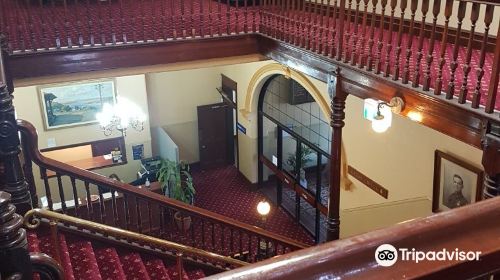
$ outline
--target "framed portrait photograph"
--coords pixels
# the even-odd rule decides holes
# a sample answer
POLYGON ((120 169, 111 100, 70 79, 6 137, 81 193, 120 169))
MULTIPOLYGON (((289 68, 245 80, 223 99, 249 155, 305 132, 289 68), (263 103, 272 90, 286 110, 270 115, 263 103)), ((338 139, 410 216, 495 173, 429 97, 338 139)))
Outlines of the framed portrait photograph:
POLYGON ((96 123, 96 114, 102 110, 103 105, 107 103, 112 104, 116 103, 115 85, 112 79, 73 83, 69 83, 39 87, 38 90, 45 130, 50 130, 96 123))
POLYGON ((435 150, 433 194, 433 212, 440 212, 470 204, 480 200, 482 196, 483 176, 483 171, 479 168, 471 164, 438 150, 435 150))

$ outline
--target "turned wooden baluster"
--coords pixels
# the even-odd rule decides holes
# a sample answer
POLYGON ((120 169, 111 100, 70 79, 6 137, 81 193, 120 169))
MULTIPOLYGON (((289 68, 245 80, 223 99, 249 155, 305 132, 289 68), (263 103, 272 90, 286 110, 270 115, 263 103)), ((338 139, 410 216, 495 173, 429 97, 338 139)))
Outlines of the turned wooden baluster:
POLYGON ((348 11, 347 16, 347 24, 345 32, 345 41, 346 43, 344 57, 344 63, 346 63, 348 62, 350 58, 350 54, 352 51, 352 49, 350 49, 350 43, 349 45, 350 40, 352 25, 351 20, 352 16, 351 13, 352 7, 351 9, 352 4, 352 0, 349 0, 347 7, 348 11))
MULTIPOLYGON (((235 12, 235 21, 236 19, 235 28, 235 33, 238 34, 239 32, 239 1, 235 1, 235 6, 236 8, 234 14, 235 12)), ((229 6, 229 1, 228 4, 229 6)))
POLYGON ((284 36, 284 29, 283 31, 284 26, 283 7, 283 0, 277 0, 277 10, 275 16, 276 16, 277 26, 277 37, 275 37, 279 40, 283 40, 284 36))
POLYGON ((454 43, 453 54, 453 59, 450 64, 451 74, 448 86, 446 95, 446 99, 451 99, 455 93, 455 80, 456 70, 458 66, 458 62, 457 62, 460 45, 461 29, 466 10, 466 6, 467 2, 463 1, 460 1, 459 4, 457 18, 457 22, 456 35, 454 43))
MULTIPOLYGON (((257 13, 261 11, 261 9, 257 9, 256 6, 257 3, 255 2, 258 0, 252 0, 252 32, 257 32, 257 13)), ((262 22, 262 19, 259 20, 262 22)))
POLYGON ((391 10, 390 13, 389 29, 388 32, 389 34, 387 43, 386 48, 385 67, 383 71, 385 77, 389 77, 390 73, 390 60, 391 56, 393 35, 394 27, 394 21, 395 9, 397 5, 397 0, 391 0, 390 5, 391 10))
POLYGON ((76 181, 74 177, 70 177, 70 180, 72 188, 74 205, 74 212, 76 217, 80 217, 79 212, 80 203, 79 202, 78 194, 76 186, 76 181))
POLYGON ((180 14, 181 19, 182 37, 184 39, 186 39, 187 35, 187 24, 185 6, 185 2, 184 0, 180 0, 181 11, 180 9, 181 15, 180 14))
POLYGON ((307 30, 306 17, 307 10, 306 9, 306 0, 301 0, 302 4, 301 14, 300 19, 300 24, 301 24, 299 36, 300 38, 300 47, 305 48, 306 44, 306 34, 307 30))
POLYGON ((330 30, 331 20, 331 5, 330 0, 327 0, 326 6, 327 4, 326 11, 326 24, 323 36, 325 39, 323 47, 323 54, 324 56, 328 56, 328 50, 330 30))
POLYGON ((307 2, 307 0, 305 4, 306 6, 306 15, 305 20, 306 28, 304 36, 305 38, 305 49, 309 49, 311 37, 312 28, 311 24, 312 20, 312 16, 313 8, 311 2, 307 2))
POLYGON ((177 29, 178 25, 177 20, 177 13, 175 13, 175 5, 174 0, 170 0, 170 10, 169 12, 170 16, 170 20, 173 31, 173 33, 172 35, 174 40, 178 39, 177 38, 177 29))
POLYGON ((358 35, 358 29, 360 17, 359 16, 359 9, 361 2, 362 4, 361 0, 356 0, 356 8, 354 20, 354 29, 352 39, 352 52, 351 65, 355 66, 358 57, 357 55, 358 49, 357 51, 358 35))
POLYGON ((218 28, 219 36, 222 36, 222 9, 221 0, 218 0, 218 9, 217 7, 218 15, 218 28))
POLYGON ((470 66, 472 54, 472 46, 474 39, 475 29, 477 20, 478 20, 480 8, 480 3, 472 3, 472 10, 470 20, 471 18, 471 27, 469 32, 469 36, 467 48, 466 60, 463 66, 463 70, 464 74, 462 84, 458 99, 459 104, 464 104, 467 98, 468 88, 467 89, 468 83, 468 76, 471 68, 470 66))
POLYGON ((98 10, 98 32, 100 35, 100 39, 102 47, 103 46, 106 44, 106 37, 104 29, 104 25, 103 20, 105 17, 102 12, 102 6, 101 2, 103 1, 98 1, 98 7, 97 12, 98 10))
POLYGON ((395 52, 395 63, 393 76, 393 80, 397 80, 399 79, 400 69, 400 58, 402 50, 402 48, 401 43, 402 45, 403 28, 404 24, 403 23, 405 19, 404 18, 405 13, 407 6, 407 1, 409 0, 401 0, 400 7, 400 18, 398 32, 397 40, 397 44, 395 52))
POLYGON ((190 6, 189 15, 189 24, 191 32, 191 37, 194 38, 196 37, 196 31, 194 23, 195 19, 194 2, 196 0, 189 0, 190 6))
MULTIPOLYGON (((33 19, 33 15, 31 11, 31 4, 29 5, 27 5, 27 10, 28 28, 29 32, 31 49, 34 51, 36 51, 36 36, 34 28, 33 19)), ((4 13, 0 11, 0 33, 2 33, 4 29, 3 28, 3 19, 2 14, 4 13)), ((0 8, 4 8, 2 7, 0 6, 0 8)))
POLYGON ((378 0, 372 0, 372 15, 370 23, 370 37, 368 41, 368 51, 366 55, 365 61, 367 62, 367 71, 372 71, 373 61, 373 55, 374 35, 376 18, 377 14, 376 13, 376 9, 378 2, 378 0))
POLYGON ((115 191, 113 190, 111 190, 111 195, 112 211, 113 219, 115 226, 120 226, 120 222, 118 212, 118 208, 115 191))
MULTIPOLYGON (((155 0, 150 0, 149 3, 149 4, 151 7, 150 23, 151 29, 151 38, 153 41, 157 41, 157 37, 156 30, 155 26, 159 25, 156 22, 156 12, 155 14, 156 9, 155 4, 155 0)), ((110 9, 111 8, 112 0, 108 1, 109 5, 110 9)), ((111 23, 113 21, 112 16, 110 19, 111 23)), ((150 38, 145 38, 145 42, 146 41, 150 38)), ((111 29, 112 31, 113 34, 113 29, 111 29)), ((164 0, 159 0, 162 1, 164 0)))
MULTIPOLYGON (((165 9, 166 1, 160 0, 160 12, 161 30, 161 39, 166 40, 167 40, 168 36, 166 30, 166 16, 165 9)), ((172 28, 174 28, 173 25, 172 28)), ((122 27, 123 29, 123 26, 122 27)))
POLYGON ((361 69, 364 65, 364 64, 363 60, 365 56, 365 49, 367 26, 367 20, 368 8, 369 0, 363 0, 364 2, 363 18, 362 23, 362 29, 361 42, 359 54, 359 60, 358 65, 361 69))
POLYGON ((337 22, 336 18, 337 10, 337 0, 334 0, 333 5, 333 12, 332 10, 333 15, 332 19, 333 21, 331 29, 331 41, 332 39, 330 50, 330 55, 329 53, 330 58, 334 58, 336 55, 338 48, 336 48, 336 29, 337 22))
POLYGON ((289 14, 290 18, 290 25, 291 25, 289 29, 290 35, 290 43, 293 44, 297 45, 297 29, 298 25, 297 20, 297 8, 296 3, 297 5, 297 0, 291 0, 291 10, 289 14))
POLYGON ((83 33, 82 35, 83 26, 80 18, 82 17, 80 13, 80 5, 78 1, 79 0, 75 0, 74 5, 75 5, 76 13, 76 25, 78 40, 78 45, 79 47, 83 47, 84 42, 83 33))
POLYGON ((62 212, 65 214, 67 209, 66 204, 64 191, 62 183, 61 175, 58 173, 56 173, 58 187, 59 195, 61 203, 62 212))
POLYGON ((206 24, 205 20, 205 16, 204 1, 200 1, 199 5, 200 7, 199 13, 200 29, 200 34, 203 39, 205 36, 205 24, 206 24))
POLYGON ((329 0, 326 0, 323 4, 323 0, 321 2, 324 11, 321 16, 321 24, 320 22, 321 28, 320 41, 320 45, 318 49, 318 53, 321 54, 325 55, 326 47, 328 43, 328 35, 329 15, 330 10, 329 7, 329 0))
POLYGON ((488 35, 491 23, 492 23, 494 8, 496 8, 492 5, 486 5, 486 8, 484 20, 485 28, 483 36, 483 39, 481 47, 480 59, 479 62, 477 70, 476 68, 477 78, 476 85, 474 91, 472 101, 472 105, 471 103, 472 108, 478 108, 480 103, 481 95, 481 81, 484 74, 484 68, 483 70, 485 59, 486 51, 486 47, 488 39, 488 35))
POLYGON ((284 32, 285 37, 285 41, 289 43, 292 42, 291 35, 292 37, 291 24, 292 26, 291 17, 291 13, 290 15, 291 7, 291 0, 286 0, 285 3, 285 10, 284 14, 285 20, 284 18, 285 23, 284 32))
POLYGON ((47 30, 44 4, 43 5, 43 0, 39 0, 39 9, 38 7, 39 13, 39 17, 41 25, 41 41, 42 47, 46 50, 48 50, 49 49, 48 40, 47 30))
POLYGON ((117 40, 116 37, 115 23, 114 18, 114 14, 112 4, 112 0, 108 1, 108 15, 110 28, 111 34, 111 41, 112 45, 116 45, 117 40))
POLYGON ((346 0, 339 0, 339 22, 338 26, 339 40, 337 48, 337 55, 336 59, 337 61, 341 61, 343 52, 344 28, 345 18, 346 0))
POLYGON ((106 224, 106 210, 104 198, 103 193, 102 187, 98 186, 97 185, 99 197, 99 210, 100 210, 99 214, 100 222, 104 224, 105 222, 106 224))
MULTIPOLYGON (((149 234, 152 235, 153 231, 153 218, 151 204, 148 200, 146 206, 147 206, 149 226, 149 234)), ((193 227, 194 229, 194 226, 193 227)))
POLYGON ((130 209, 129 206, 129 199, 128 195, 124 193, 123 195, 125 219, 126 228, 128 231, 131 227, 130 209))
MULTIPOLYGON (((377 50, 375 62, 375 73, 378 74, 381 72, 382 64, 382 52, 384 36, 384 26, 385 12, 386 6, 388 2, 387 0, 382 0, 381 2, 381 6, 382 12, 380 18, 379 32, 378 37, 377 50)), ((389 33, 393 32, 392 31, 392 24, 389 28, 389 33)), ((391 17, 393 14, 392 12, 391 17)))
POLYGON ((314 0, 314 2, 309 2, 310 5, 314 5, 314 8, 312 12, 310 24, 311 24, 309 46, 306 48, 312 51, 315 51, 315 46, 317 42, 317 35, 318 31, 317 27, 318 7, 318 3, 314 0))
POLYGON ((145 42, 147 41, 146 30, 146 17, 144 7, 144 1, 146 0, 139 0, 138 3, 139 3, 139 7, 141 22, 141 30, 142 36, 140 41, 145 42))
POLYGON ((500 26, 497 30, 496 40, 493 63, 491 75, 489 84, 488 89, 487 102, 486 100, 485 112, 490 114, 494 112, 498 90, 498 85, 500 77, 500 26))
POLYGON ((63 16, 64 24, 64 28, 66 35, 67 43, 67 47, 71 48, 73 44, 72 43, 71 35, 70 30, 70 24, 68 18, 68 13, 67 0, 63 0, 63 7, 64 11, 63 16))
POLYGON ((415 87, 419 86, 420 82, 420 73, 421 65, 420 67, 421 60, 423 56, 423 45, 425 34, 425 27, 426 23, 425 20, 428 12, 429 6, 429 0, 423 0, 421 8, 422 15, 422 19, 420 28, 418 45, 418 49, 416 57, 415 69, 412 86, 415 87))
MULTIPOLYGON (((418 0, 411 0, 411 8, 410 6, 411 14, 410 27, 408 41, 406 50, 405 63, 403 71, 402 83, 407 84, 409 80, 410 68, 410 60, 412 53, 413 38, 414 36, 415 15, 417 10, 418 0)), ((428 0, 424 0, 427 1, 428 3, 428 0)))
POLYGON ((132 41, 135 43, 137 43, 137 32, 136 25, 137 27, 136 20, 136 9, 133 8, 136 0, 130 0, 129 3, 127 10, 129 10, 129 13, 131 13, 131 23, 132 37, 132 41))
POLYGON ((444 16, 445 18, 445 23, 441 41, 440 52, 439 66, 434 90, 434 95, 441 95, 443 76, 443 68, 446 62, 445 56, 446 52, 447 39, 449 30, 449 20, 452 13, 454 0, 446 0, 444 16))
POLYGON ((45 168, 41 167, 40 168, 40 173, 44 183, 44 186, 46 194, 47 201, 49 209, 49 210, 53 210, 53 203, 51 193, 51 191, 47 175, 47 171, 45 168))
POLYGON ((91 194, 89 184, 89 182, 85 181, 84 183, 86 195, 86 202, 88 218, 89 220, 93 220, 94 213, 93 209, 93 205, 91 199, 91 194))
POLYGON ((136 226, 139 233, 142 233, 142 214, 141 212, 139 199, 136 197, 135 196, 136 216, 136 226))
POLYGON ((17 40, 19 43, 19 47, 18 45, 19 50, 23 51, 23 53, 26 49, 26 44, 25 39, 26 39, 24 35, 21 15, 19 15, 20 8, 19 3, 18 1, 15 1, 15 11, 14 11, 16 22, 16 26, 15 24, 17 40))
POLYGON ((229 35, 231 34, 231 20, 230 7, 230 3, 228 2, 226 2, 226 34, 229 35))
POLYGON ((248 33, 248 3, 246 3, 250 0, 244 0, 243 17, 244 20, 243 25, 243 33, 248 33))
MULTIPOLYGON (((56 38, 55 44, 56 42, 56 48, 59 49, 61 48, 61 31, 59 26, 58 17, 57 16, 52 18, 55 20, 51 23, 53 24, 53 29, 56 37, 55 40, 56 38)), ((56 5, 54 0, 51 0, 51 9, 49 9, 49 13, 51 11, 55 11, 56 9, 55 5, 56 5)), ((51 16, 53 16, 52 14, 51 16)), ((18 18, 20 18, 19 16, 18 18)))
POLYGON ((433 12, 433 22, 429 47, 428 52, 426 59, 427 66, 425 71, 424 73, 423 90, 428 91, 430 87, 431 81, 431 70, 433 59, 433 54, 435 42, 435 38, 437 22, 437 16, 439 15, 441 3, 441 0, 434 0, 432 14, 433 12))
POLYGON ((213 27, 215 24, 214 20, 213 22, 212 11, 212 1, 208 1, 208 18, 209 32, 209 36, 212 37, 213 37, 213 27))

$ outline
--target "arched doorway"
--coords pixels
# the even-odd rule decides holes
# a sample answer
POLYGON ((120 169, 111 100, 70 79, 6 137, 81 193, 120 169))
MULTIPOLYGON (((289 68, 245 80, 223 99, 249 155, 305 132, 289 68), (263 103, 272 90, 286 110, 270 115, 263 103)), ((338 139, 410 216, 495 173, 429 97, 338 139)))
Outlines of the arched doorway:
POLYGON ((313 235, 317 242, 324 241, 325 232, 322 226, 326 218, 329 192, 329 164, 331 141, 331 127, 319 105, 308 91, 296 81, 280 74, 275 74, 267 79, 260 92, 258 104, 258 150, 259 164, 258 168, 259 182, 265 194, 278 205, 282 207, 313 235))

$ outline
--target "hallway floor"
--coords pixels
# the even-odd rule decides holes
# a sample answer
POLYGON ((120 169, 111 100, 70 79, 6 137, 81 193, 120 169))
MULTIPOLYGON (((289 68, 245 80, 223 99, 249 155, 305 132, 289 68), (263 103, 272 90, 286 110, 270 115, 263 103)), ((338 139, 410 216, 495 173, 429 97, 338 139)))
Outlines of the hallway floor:
POLYGON ((193 169, 192 173, 195 187, 197 192, 195 202, 196 206, 227 216, 243 222, 263 228, 267 230, 307 244, 313 244, 313 238, 282 209, 271 203, 271 211, 267 218, 266 222, 263 222, 256 210, 257 203, 267 198, 264 195, 257 191, 254 186, 243 177, 234 166, 226 166, 207 170, 193 169))

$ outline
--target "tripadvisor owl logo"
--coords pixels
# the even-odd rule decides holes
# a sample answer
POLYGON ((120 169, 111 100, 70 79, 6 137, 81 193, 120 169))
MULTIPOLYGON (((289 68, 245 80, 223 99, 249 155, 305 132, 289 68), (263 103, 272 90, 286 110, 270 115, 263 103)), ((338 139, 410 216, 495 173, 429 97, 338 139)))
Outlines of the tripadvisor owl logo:
POLYGON ((393 246, 389 244, 383 244, 378 247, 375 252, 375 259, 378 264, 382 266, 387 267, 391 266, 395 264, 398 258, 398 254, 397 249, 393 246))

